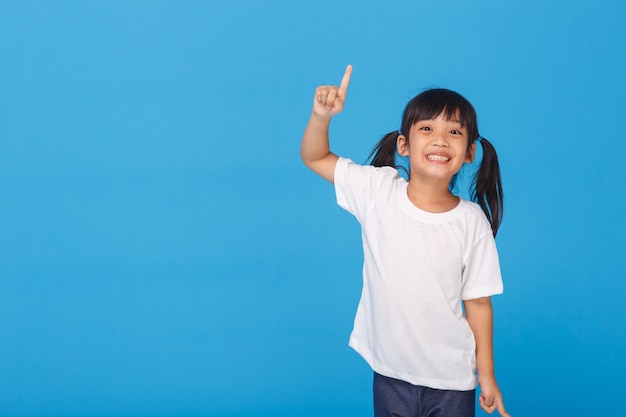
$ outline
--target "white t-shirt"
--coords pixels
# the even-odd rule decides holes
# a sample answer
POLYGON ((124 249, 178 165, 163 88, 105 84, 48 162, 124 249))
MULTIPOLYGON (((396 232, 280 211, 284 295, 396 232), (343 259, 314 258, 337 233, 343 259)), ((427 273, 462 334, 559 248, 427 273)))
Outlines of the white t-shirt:
POLYGON ((363 287, 349 344, 366 360, 373 370, 383 375, 427 387, 452 390, 470 390, 476 388, 475 339, 462 310, 462 300, 484 297, 502 293, 503 287, 495 242, 487 218, 477 204, 461 199, 457 207, 445 213, 430 213, 417 208, 407 197, 407 181, 393 168, 356 165, 348 159, 340 158, 336 165, 334 179, 338 204, 356 217, 361 224, 364 254, 363 287))

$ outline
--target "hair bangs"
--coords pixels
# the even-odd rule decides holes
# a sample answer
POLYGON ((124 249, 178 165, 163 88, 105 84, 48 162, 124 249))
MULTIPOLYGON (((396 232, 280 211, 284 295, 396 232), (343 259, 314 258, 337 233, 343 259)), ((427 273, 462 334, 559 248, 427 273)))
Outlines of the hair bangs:
POLYGON ((432 120, 443 114, 447 120, 451 120, 458 121, 468 132, 470 141, 479 135, 476 122, 476 113, 469 101, 459 94, 451 90, 438 88, 426 90, 411 100, 405 109, 402 121, 402 132, 409 132, 411 126, 420 121, 425 120, 432 120))

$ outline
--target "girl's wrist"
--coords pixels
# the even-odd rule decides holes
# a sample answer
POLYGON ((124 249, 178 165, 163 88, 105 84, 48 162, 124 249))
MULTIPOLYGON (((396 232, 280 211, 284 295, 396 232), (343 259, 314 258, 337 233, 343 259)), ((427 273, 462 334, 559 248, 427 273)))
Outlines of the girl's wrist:
POLYGON ((311 119, 317 122, 324 123, 330 123, 331 119, 332 119, 332 115, 328 114, 329 115, 321 115, 313 111, 311 115, 311 119))
POLYGON ((479 371, 478 377, 478 381, 481 386, 482 384, 490 382, 495 381, 495 374, 493 373, 480 373, 479 371))

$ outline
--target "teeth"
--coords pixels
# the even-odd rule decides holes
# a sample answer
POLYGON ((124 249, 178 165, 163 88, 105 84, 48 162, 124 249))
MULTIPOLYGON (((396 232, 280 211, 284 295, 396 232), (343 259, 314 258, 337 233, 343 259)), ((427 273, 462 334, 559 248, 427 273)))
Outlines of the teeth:
POLYGON ((427 155, 427 159, 429 160, 446 162, 450 159, 449 158, 444 156, 438 155, 427 155))

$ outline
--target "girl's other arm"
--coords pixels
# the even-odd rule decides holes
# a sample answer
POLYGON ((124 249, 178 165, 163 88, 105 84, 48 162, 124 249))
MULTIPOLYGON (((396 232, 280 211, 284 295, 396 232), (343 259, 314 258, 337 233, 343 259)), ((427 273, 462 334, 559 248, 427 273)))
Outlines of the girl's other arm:
POLYGON ((491 301, 492 300, 488 297, 464 301, 467 320, 474 334, 476 345, 476 357, 478 373, 478 380, 481 390, 479 400, 481 408, 490 414, 497 409, 499 413, 502 417, 511 417, 506 411, 501 393, 495 378, 493 348, 493 315, 491 301))
POLYGON ((345 72, 339 87, 335 86, 321 86, 316 89, 313 106, 313 110, 302 139, 301 150, 301 157, 305 165, 319 175, 331 182, 334 182, 334 170, 338 159, 337 155, 330 152, 329 137, 328 132, 331 118, 343 110, 345 100, 352 70, 351 65, 348 65, 345 72))

